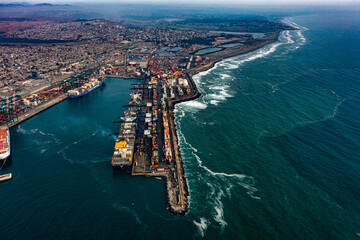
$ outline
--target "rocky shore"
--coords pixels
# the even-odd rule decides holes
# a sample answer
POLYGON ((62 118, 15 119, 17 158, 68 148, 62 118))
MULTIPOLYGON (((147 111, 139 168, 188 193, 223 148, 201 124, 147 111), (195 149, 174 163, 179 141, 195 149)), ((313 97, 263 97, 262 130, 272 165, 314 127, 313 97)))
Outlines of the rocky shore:
MULTIPOLYGON (((235 50, 228 54, 225 54, 221 57, 205 65, 190 70, 186 76, 188 80, 190 85, 194 90, 194 94, 190 97, 185 98, 176 100, 172 100, 168 101, 169 124, 172 138, 172 145, 176 163, 176 173, 179 177, 179 194, 177 197, 177 193, 169 173, 165 173, 160 177, 166 177, 167 183, 167 196, 170 209, 172 213, 180 215, 184 215, 188 210, 189 205, 188 198, 189 194, 187 182, 185 175, 185 167, 181 155, 180 148, 178 144, 178 138, 176 126, 174 113, 175 105, 182 102, 193 100, 201 96, 201 94, 192 78, 192 76, 201 72, 209 69, 213 67, 218 62, 224 59, 236 56, 241 55, 254 51, 263 47, 267 45, 277 41, 279 36, 280 32, 275 32, 270 35, 262 41, 253 45, 248 48, 235 50)), ((154 174, 148 174, 152 176, 154 174)))

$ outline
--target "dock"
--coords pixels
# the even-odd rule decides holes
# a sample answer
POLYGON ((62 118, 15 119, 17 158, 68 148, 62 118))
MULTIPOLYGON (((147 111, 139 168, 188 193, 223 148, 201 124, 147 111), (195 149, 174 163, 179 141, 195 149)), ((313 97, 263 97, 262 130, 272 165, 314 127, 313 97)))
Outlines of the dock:
MULTIPOLYGON (((122 170, 131 168, 131 175, 136 176, 162 177, 166 179, 166 188, 169 208, 172 213, 180 215, 184 215, 188 210, 188 197, 189 195, 187 183, 185 176, 185 170, 178 143, 174 113, 175 104, 195 99, 201 95, 189 74, 182 71, 171 65, 167 69, 160 74, 156 71, 152 71, 150 66, 142 84, 137 84, 131 89, 130 100, 126 110, 122 118, 119 134, 115 144, 114 153, 112 164, 114 170, 122 170), (120 152, 123 154, 121 158, 118 157, 120 152), (131 130, 125 133, 125 129, 131 130)), ((164 59, 154 59, 150 64, 158 64, 162 66, 168 60, 164 59)))
POLYGON ((87 83, 91 77, 97 76, 100 77, 101 75, 100 67, 95 67, 86 70, 76 75, 61 81, 59 81, 52 85, 43 87, 32 91, 23 96, 23 95, 14 92, 2 100, 2 104, 0 108, 0 124, 1 126, 5 125, 10 128, 15 126, 31 118, 45 110, 67 99, 67 92, 82 85, 87 83))
POLYGON ((18 121, 11 122, 8 126, 10 128, 11 128, 18 125, 27 120, 42 112, 67 99, 67 97, 66 95, 62 95, 50 100, 45 103, 34 108, 18 116, 18 121))

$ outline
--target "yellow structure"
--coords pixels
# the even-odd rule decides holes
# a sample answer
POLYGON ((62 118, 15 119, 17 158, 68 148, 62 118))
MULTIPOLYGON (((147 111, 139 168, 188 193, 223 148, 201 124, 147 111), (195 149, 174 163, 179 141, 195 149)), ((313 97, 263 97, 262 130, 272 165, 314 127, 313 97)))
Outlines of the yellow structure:
POLYGON ((120 142, 116 142, 115 147, 116 148, 122 148, 126 147, 126 142, 124 141, 118 141, 120 142))

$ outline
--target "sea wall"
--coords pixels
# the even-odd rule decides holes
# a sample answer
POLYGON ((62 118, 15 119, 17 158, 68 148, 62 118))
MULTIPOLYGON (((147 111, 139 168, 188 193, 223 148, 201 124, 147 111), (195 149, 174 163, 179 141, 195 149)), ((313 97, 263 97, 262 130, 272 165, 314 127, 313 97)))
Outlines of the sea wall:
POLYGON ((179 145, 174 113, 175 105, 179 103, 192 100, 197 98, 201 95, 196 86, 191 76, 188 73, 186 76, 189 82, 190 87, 194 88, 193 96, 181 99, 168 101, 169 121, 169 125, 171 133, 172 146, 174 154, 174 159, 176 163, 176 173, 178 178, 179 194, 177 198, 176 190, 172 186, 172 179, 169 175, 167 178, 167 192, 170 209, 174 214, 184 215, 188 210, 189 203, 188 200, 189 192, 187 182, 185 175, 185 167, 182 159, 179 145))

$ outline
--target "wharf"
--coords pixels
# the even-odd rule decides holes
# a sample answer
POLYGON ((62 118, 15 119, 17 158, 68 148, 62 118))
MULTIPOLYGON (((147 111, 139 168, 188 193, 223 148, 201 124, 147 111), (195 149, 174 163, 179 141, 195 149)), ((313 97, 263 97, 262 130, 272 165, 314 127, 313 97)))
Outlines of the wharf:
POLYGON ((31 118, 45 110, 67 99, 66 93, 62 95, 58 96, 42 104, 37 106, 37 107, 23 113, 18 116, 18 121, 15 122, 8 125, 9 128, 11 128, 31 118))
MULTIPOLYGON (((192 100, 197 98, 201 95, 189 74, 184 74, 189 83, 189 85, 193 90, 191 95, 189 96, 166 101, 166 110, 169 122, 169 131, 173 161, 169 166, 161 161, 156 171, 151 170, 151 167, 147 161, 148 147, 151 149, 145 140, 142 149, 137 149, 134 153, 134 160, 132 168, 132 175, 135 176, 161 177, 166 179, 168 204, 169 204, 169 208, 172 213, 180 215, 184 215, 188 210, 189 203, 188 200, 189 193, 187 183, 185 176, 185 169, 182 159, 177 136, 174 112, 175 104, 192 100)), ((145 103, 149 100, 145 93, 143 99, 145 103)))
MULTIPOLYGON (((33 102, 34 98, 28 99, 20 97, 14 101, 7 98, 7 102, 13 101, 14 108, 10 109, 6 116, 3 120, 2 125, 6 125, 10 128, 15 126, 31 118, 45 110, 63 101, 68 98, 65 92, 75 86, 72 84, 83 84, 86 80, 90 79, 91 75, 102 76, 95 72, 100 70, 96 68, 90 68, 82 72, 69 78, 67 77, 57 79, 53 85, 46 85, 41 87, 37 89, 32 89, 31 96, 35 96, 46 90, 53 93, 54 91, 58 92, 54 95, 51 95, 49 100, 46 92, 42 93, 47 96, 46 101, 43 101, 39 104, 36 98, 34 102, 33 102), (17 101, 17 106, 19 106, 21 101, 24 101, 20 109, 21 114, 17 115, 18 108, 15 108, 15 101, 17 101), (30 104, 31 103, 37 103, 32 105, 32 108, 29 108, 30 104), (27 104, 24 102, 27 101, 27 104)), ((2 109, 6 108, 6 106, 2 106, 2 109)), ((14 100, 15 98, 15 92, 14 94, 14 100)), ((3 113, 5 117, 5 113, 3 113)))
POLYGON ((116 78, 131 79, 144 79, 139 77, 139 76, 123 75, 105 75, 105 77, 110 78, 116 78))

